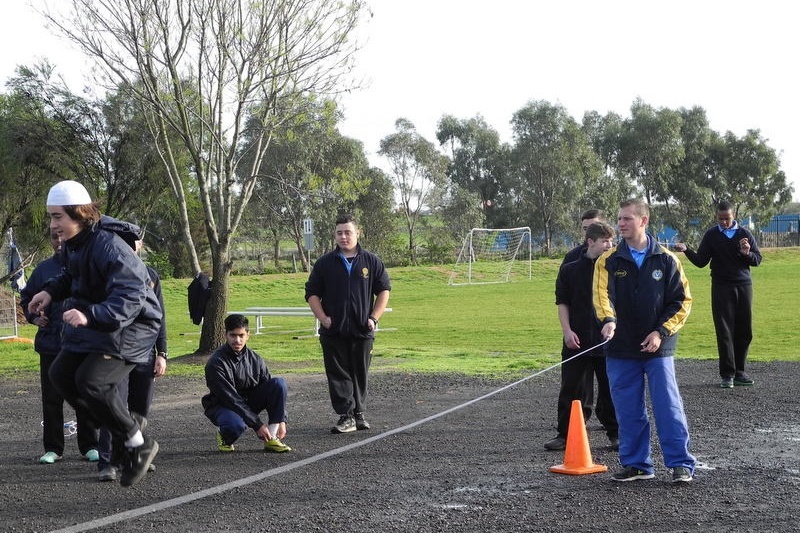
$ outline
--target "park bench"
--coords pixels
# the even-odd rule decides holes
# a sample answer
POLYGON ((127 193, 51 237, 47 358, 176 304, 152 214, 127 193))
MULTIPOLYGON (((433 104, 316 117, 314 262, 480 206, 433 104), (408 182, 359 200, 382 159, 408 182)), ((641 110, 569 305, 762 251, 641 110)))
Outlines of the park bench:
MULTIPOLYGON (((248 307, 241 311, 228 311, 228 314, 240 314, 246 316, 255 318, 255 334, 260 334, 269 327, 264 325, 264 317, 310 317, 314 318, 314 325, 311 336, 318 336, 319 322, 309 307, 257 307, 248 307)), ((383 328, 379 327, 376 331, 390 331, 397 328, 383 328)), ((295 339, 306 338, 310 336, 296 336, 295 339)), ((386 308, 384 312, 391 312, 392 308, 386 308)))

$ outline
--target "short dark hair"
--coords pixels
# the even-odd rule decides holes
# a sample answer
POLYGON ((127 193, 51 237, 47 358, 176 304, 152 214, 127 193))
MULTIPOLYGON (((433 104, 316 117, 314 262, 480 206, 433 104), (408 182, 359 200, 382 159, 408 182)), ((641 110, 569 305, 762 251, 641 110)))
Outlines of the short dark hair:
POLYGON ((728 211, 732 211, 733 207, 730 201, 726 200, 720 200, 717 204, 717 212, 728 211))
POLYGON ((605 222, 594 222, 588 226, 585 234, 586 240, 590 239, 594 240, 612 238, 616 234, 612 226, 605 222))
POLYGON ((649 217, 650 213, 650 208, 648 203, 644 199, 638 198, 632 198, 620 202, 619 208, 633 207, 637 215, 641 217, 645 216, 649 217))
POLYGON ((584 211, 581 217, 581 221, 585 220, 594 219, 596 218, 601 220, 605 218, 603 211, 599 209, 589 209, 584 211))
POLYGON ((335 220, 335 225, 345 224, 352 223, 356 226, 358 225, 354 215, 348 213, 343 214, 339 214, 335 220))
POLYGON ((232 331, 236 329, 243 328, 249 332, 249 321, 245 315, 239 314, 231 314, 226 317, 224 323, 226 333, 232 331))

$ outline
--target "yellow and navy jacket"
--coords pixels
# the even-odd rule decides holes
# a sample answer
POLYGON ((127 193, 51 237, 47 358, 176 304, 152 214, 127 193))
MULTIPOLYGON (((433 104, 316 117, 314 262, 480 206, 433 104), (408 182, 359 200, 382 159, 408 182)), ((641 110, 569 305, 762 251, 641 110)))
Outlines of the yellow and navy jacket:
POLYGON ((648 250, 641 267, 638 268, 625 241, 601 255, 596 262, 593 279, 593 301, 596 317, 601 324, 612 321, 616 322, 616 330, 613 338, 605 347, 606 355, 610 357, 628 358, 670 356, 674 354, 678 331, 685 323, 691 309, 692 300, 688 284, 681 263, 675 255, 648 236, 648 250), (662 336, 661 349, 652 355, 641 351, 641 343, 652 331, 659 331, 662 336))

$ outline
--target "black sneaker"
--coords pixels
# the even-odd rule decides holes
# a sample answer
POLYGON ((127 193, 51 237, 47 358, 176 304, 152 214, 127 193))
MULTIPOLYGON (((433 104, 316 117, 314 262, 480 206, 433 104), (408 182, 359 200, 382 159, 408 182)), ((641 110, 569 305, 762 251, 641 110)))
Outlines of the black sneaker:
POLYGON ((722 378, 720 385, 721 388, 733 388, 734 386, 734 378, 722 378))
POLYGON ((356 429, 359 430, 369 430, 371 426, 366 420, 363 413, 356 413, 354 414, 356 429))
POLYGON ((126 455, 120 479, 121 486, 129 487, 133 485, 142 479, 147 472, 151 463, 157 454, 159 449, 158 443, 149 436, 144 436, 145 443, 138 447, 128 449, 126 455))
POLYGON ((348 414, 344 414, 346 415, 341 415, 338 421, 335 426, 331 430, 331 432, 337 434, 347 433, 351 432, 356 431, 356 422, 354 418, 348 414))
POLYGON ((619 449, 619 438, 615 436, 610 436, 609 439, 610 447, 612 451, 618 451, 619 449))
POLYGON ((555 451, 565 450, 566 446, 566 438, 558 436, 544 443, 544 448, 548 450, 555 451))
POLYGON ((736 386, 751 386, 754 384, 754 380, 750 378, 746 373, 742 373, 737 375, 733 379, 733 384, 736 386))
POLYGON ((626 482, 640 480, 651 479, 655 477, 653 473, 649 473, 634 467, 625 467, 620 471, 612 475, 612 479, 615 481, 626 482))
POLYGON ((672 483, 687 482, 691 482, 693 478, 690 469, 686 467, 674 467, 672 475, 672 483))

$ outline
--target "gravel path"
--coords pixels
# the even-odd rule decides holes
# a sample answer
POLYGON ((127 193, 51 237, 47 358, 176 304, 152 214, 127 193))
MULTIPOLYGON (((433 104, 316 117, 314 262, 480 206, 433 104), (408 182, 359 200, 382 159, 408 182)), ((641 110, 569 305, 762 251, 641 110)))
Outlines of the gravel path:
MULTIPOLYGON (((256 438, 248 432, 233 455, 216 453, 212 428, 200 409, 200 398, 206 391, 201 379, 166 377, 159 381, 149 428, 161 446, 156 471, 132 488, 97 482, 94 467, 79 458, 74 437, 68 439, 64 460, 54 465, 41 465, 39 382, 0 379, 0 398, 3 408, 0 430, 0 532, 78 531, 161 532, 282 532, 344 531, 353 532, 558 532, 800 531, 800 443, 798 363, 751 364, 755 388, 717 389, 716 361, 678 361, 678 374, 690 424, 694 452, 702 464, 693 483, 673 486, 657 454, 657 479, 623 484, 611 482, 608 473, 572 477, 550 473, 548 467, 563 462, 563 452, 546 452, 541 444, 554 435, 558 372, 554 370, 476 402, 454 409, 509 383, 460 376, 373 373, 369 418, 374 429, 343 435, 330 435, 333 420, 323 376, 290 375, 290 432, 286 440, 295 450, 287 454, 264 454, 256 438)), ((619 464, 604 435, 591 418, 589 440, 594 461, 615 470, 619 464)))

